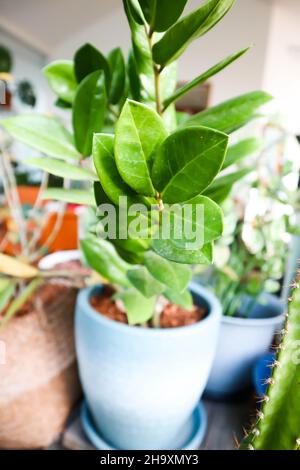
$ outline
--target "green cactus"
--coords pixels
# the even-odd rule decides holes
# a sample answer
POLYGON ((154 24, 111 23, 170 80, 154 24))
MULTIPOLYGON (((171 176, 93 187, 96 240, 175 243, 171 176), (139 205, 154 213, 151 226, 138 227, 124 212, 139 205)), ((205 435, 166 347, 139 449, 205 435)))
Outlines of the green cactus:
POLYGON ((282 341, 278 349, 276 360, 272 366, 273 372, 272 376, 268 381, 268 388, 266 396, 263 399, 263 407, 258 411, 256 422, 254 426, 243 441, 240 447, 241 449, 256 450, 299 450, 300 446, 300 288, 299 284, 300 272, 298 270, 298 278, 294 283, 288 311, 284 328, 282 341))

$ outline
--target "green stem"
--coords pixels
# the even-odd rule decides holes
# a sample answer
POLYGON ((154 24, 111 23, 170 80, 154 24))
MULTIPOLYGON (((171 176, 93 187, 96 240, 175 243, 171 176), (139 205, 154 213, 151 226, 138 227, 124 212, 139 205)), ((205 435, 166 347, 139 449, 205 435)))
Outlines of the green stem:
POLYGON ((146 27, 145 26, 145 30, 148 41, 150 51, 152 59, 152 64, 154 76, 155 97, 156 105, 156 110, 159 115, 162 116, 163 112, 161 100, 160 83, 160 76, 162 69, 160 68, 154 63, 153 58, 152 50, 153 48, 153 42, 152 40, 153 36, 153 32, 150 27, 149 31, 148 32, 146 27))

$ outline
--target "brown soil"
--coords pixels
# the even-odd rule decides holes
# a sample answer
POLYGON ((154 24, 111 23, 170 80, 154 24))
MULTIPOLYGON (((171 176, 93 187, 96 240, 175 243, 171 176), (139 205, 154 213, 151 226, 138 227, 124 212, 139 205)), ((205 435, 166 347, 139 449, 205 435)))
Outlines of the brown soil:
POLYGON ((193 310, 189 311, 176 305, 172 304, 167 304, 162 313, 160 319, 160 324, 161 328, 170 328, 186 326, 191 325, 200 321, 206 316, 206 309, 202 307, 194 306, 193 310))
MULTIPOLYGON (((176 305, 168 303, 164 308, 160 318, 160 328, 173 328, 191 325, 200 321, 205 317, 207 313, 206 309, 202 307, 194 306, 193 310, 189 311, 176 305)), ((92 307, 99 313, 107 317, 112 320, 126 324, 128 323, 126 314, 122 311, 113 299, 111 298, 114 292, 111 288, 106 286, 104 292, 91 298, 90 302, 92 307)), ((150 322, 147 326, 151 327, 150 322)))
POLYGON ((102 294, 92 297, 90 301, 91 306, 99 313, 100 313, 112 320, 123 323, 127 324, 128 323, 126 314, 120 310, 115 301, 111 297, 115 292, 109 287, 106 285, 102 294))

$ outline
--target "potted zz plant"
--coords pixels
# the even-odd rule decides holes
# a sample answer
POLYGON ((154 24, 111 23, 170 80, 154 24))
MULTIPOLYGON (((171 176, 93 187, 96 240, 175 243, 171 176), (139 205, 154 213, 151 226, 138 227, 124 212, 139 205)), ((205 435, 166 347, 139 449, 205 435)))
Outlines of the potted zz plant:
POLYGON ((98 218, 80 244, 87 263, 102 276, 103 284, 93 288, 82 290, 78 298, 76 318, 76 347, 81 379, 86 399, 82 414, 85 430, 96 447, 104 449, 168 449, 198 448, 205 429, 205 413, 198 403, 206 383, 216 347, 221 311, 218 300, 203 287, 190 283, 193 264, 211 264, 213 257, 213 242, 221 236, 223 229, 222 212, 216 201, 224 199, 233 185, 246 172, 219 173, 235 162, 227 157, 228 135, 256 116, 257 109, 271 98, 264 92, 253 92, 228 101, 177 123, 174 103, 192 88, 210 78, 245 53, 247 48, 230 56, 176 91, 176 60, 194 39, 203 35, 218 23, 234 4, 234 0, 207 0, 193 12, 180 19, 187 0, 172 2, 162 1, 124 0, 124 6, 130 27, 133 45, 126 68, 121 49, 114 49, 106 59, 97 49, 88 44, 77 50, 73 61, 57 61, 46 68, 45 73, 58 99, 57 104, 72 111, 73 136, 54 118, 42 116, 23 116, 5 121, 4 126, 11 134, 48 155, 31 163, 59 176, 85 180, 87 187, 83 189, 48 189, 43 197, 90 205, 98 218), (96 172, 88 168, 91 152, 96 172))

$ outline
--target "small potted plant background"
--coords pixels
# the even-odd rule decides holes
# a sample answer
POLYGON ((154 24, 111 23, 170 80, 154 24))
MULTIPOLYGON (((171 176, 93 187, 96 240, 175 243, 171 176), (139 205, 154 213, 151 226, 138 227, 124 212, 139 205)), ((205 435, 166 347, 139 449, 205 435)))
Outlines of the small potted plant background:
POLYGON ((201 282, 210 286, 222 305, 223 313, 218 348, 207 387, 207 393, 214 396, 222 397, 237 393, 251 385, 251 371, 256 360, 268 351, 275 333, 281 330, 286 300, 280 296, 285 283, 291 281, 285 278, 285 271, 289 254, 290 235, 295 231, 298 173, 299 167, 294 157, 294 150, 289 153, 289 136, 281 129, 276 128, 273 123, 268 123, 263 130, 267 147, 254 158, 253 170, 249 182, 243 183, 243 189, 237 188, 231 200, 227 200, 224 207, 226 225, 229 231, 222 239, 218 247, 218 260, 210 270, 201 277, 201 282))
POLYGON ((214 354, 220 318, 220 306, 214 296, 200 286, 190 284, 192 264, 211 264, 213 257, 213 242, 221 236, 223 228, 222 213, 217 203, 227 197, 232 185, 249 170, 223 172, 235 162, 227 156, 228 135, 255 117, 258 108, 270 100, 270 96, 262 92, 255 92, 233 99, 186 119, 181 125, 177 125, 174 103, 193 87, 207 80, 245 53, 244 49, 222 61, 176 92, 176 60, 194 39, 203 35, 218 23, 233 5, 234 0, 208 0, 195 11, 180 18, 187 1, 169 2, 125 0, 124 5, 131 31, 133 47, 126 66, 120 48, 114 49, 106 58, 89 43, 78 50, 73 61, 57 61, 46 68, 45 73, 52 88, 58 97, 57 104, 72 112, 73 136, 53 117, 26 115, 6 120, 3 124, 12 135, 48 155, 30 163, 58 176, 85 181, 86 188, 48 189, 43 196, 97 207, 97 221, 81 244, 84 255, 90 266, 102 276, 104 285, 79 293, 76 326, 76 340, 81 379, 87 404, 83 410, 83 420, 86 432, 97 447, 128 449, 194 448, 202 440, 205 423, 203 412, 198 402, 206 383, 214 354), (191 237, 183 231, 178 237, 175 230, 177 226, 190 228, 191 237), (166 237, 163 229, 165 218, 171 233, 166 237), (89 157, 92 153, 96 173, 91 169, 89 157), (186 217, 182 211, 186 206, 190 211, 186 217))

